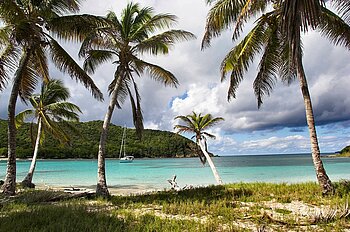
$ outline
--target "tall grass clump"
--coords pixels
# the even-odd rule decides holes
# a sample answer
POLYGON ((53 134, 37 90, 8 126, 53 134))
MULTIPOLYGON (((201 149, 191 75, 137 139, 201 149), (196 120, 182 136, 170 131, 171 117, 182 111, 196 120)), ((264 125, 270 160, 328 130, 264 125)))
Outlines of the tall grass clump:
POLYGON ((108 216, 108 215, 95 212, 89 212, 83 207, 76 207, 72 205, 68 207, 62 206, 55 206, 51 205, 49 206, 34 206, 29 210, 9 213, 6 217, 0 217, 1 231, 8 231, 18 232, 27 231, 92 231, 124 231, 125 227, 125 222, 120 219, 108 216))

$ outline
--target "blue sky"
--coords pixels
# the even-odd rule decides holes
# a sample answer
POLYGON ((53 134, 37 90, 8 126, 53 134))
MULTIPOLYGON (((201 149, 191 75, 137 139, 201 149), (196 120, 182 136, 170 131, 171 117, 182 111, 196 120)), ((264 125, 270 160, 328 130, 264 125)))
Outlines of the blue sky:
MULTIPOLYGON (((231 40, 230 32, 225 33, 219 38, 213 40, 211 47, 203 51, 200 50, 201 39, 204 32, 206 15, 209 9, 204 0, 185 0, 169 1, 145 0, 140 2, 141 6, 152 6, 156 13, 172 13, 179 17, 177 28, 193 32, 198 38, 192 41, 180 43, 173 48, 169 55, 157 57, 143 57, 146 59, 160 65, 174 73, 181 85, 177 88, 166 88, 146 77, 136 78, 142 97, 142 104, 146 128, 172 131, 175 123, 174 116, 188 114, 194 111, 211 114, 225 118, 224 122, 210 131, 218 136, 216 140, 209 141, 209 147, 211 151, 219 155, 283 153, 297 153, 310 151, 310 145, 308 131, 306 125, 304 107, 299 85, 295 82, 288 86, 278 82, 271 96, 265 98, 263 106, 258 110, 253 91, 252 84, 257 71, 257 61, 251 66, 237 92, 237 98, 227 103, 227 96, 228 82, 220 83, 219 63, 234 44, 231 40)), ((349 130, 350 120, 350 96, 347 91, 350 84, 350 52, 340 47, 335 47, 316 32, 311 32, 303 36, 304 50, 304 64, 308 80, 315 113, 321 152, 334 152, 350 144, 349 130)), ((62 75, 55 68, 51 69, 52 77, 61 78, 70 89, 72 96, 71 101, 79 105, 83 111, 81 121, 96 120, 103 120, 108 102, 107 86, 111 81, 115 67, 109 63, 99 68, 96 73, 92 76, 99 88, 104 92, 106 100, 102 103, 93 99, 88 91, 67 76, 62 75)), ((115 11, 119 15, 121 9, 126 6, 128 1, 105 0, 101 1, 86 0, 82 2, 81 13, 104 15, 110 10, 115 11)), ((127 100, 121 110, 115 110, 112 120, 114 124, 132 127, 131 110, 127 100)), ((0 118, 6 118, 7 103, 10 89, 8 87, 0 96, 0 118)), ((63 44, 78 61, 77 54, 80 44, 71 44, 63 44)), ((18 111, 24 108, 23 104, 19 103, 18 111)))

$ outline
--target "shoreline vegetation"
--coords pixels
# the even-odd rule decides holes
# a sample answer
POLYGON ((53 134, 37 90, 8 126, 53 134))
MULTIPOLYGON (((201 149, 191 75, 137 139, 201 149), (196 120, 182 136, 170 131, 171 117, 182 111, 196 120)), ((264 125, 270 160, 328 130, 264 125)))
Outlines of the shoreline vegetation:
POLYGON ((346 147, 341 150, 339 154, 337 154, 337 156, 342 157, 350 157, 350 146, 348 146, 346 147))
MULTIPOLYGON (((127 129, 126 152, 128 155, 132 155, 136 158, 164 158, 187 157, 195 157, 196 144, 192 141, 180 135, 166 131, 153 130, 145 129, 141 140, 138 139, 134 129, 127 129)), ((38 152, 38 159, 97 159, 98 143, 103 121, 90 121, 88 122, 82 122, 72 123, 77 130, 71 132, 71 141, 69 145, 63 145, 49 135, 47 135, 43 144, 38 152)), ((17 138, 17 158, 24 159, 32 158, 33 150, 30 134, 30 123, 26 123, 18 129, 17 138)), ((122 127, 111 124, 109 131, 108 140, 106 148, 106 158, 119 158, 120 143, 122 136, 122 127)), ((0 157, 7 156, 7 120, 0 120, 0 157)))
POLYGON ((335 195, 324 196, 320 193, 318 184, 314 182, 291 184, 252 183, 240 183, 202 187, 180 191, 166 190, 149 193, 126 195, 113 195, 108 198, 99 198, 93 194, 67 193, 60 191, 18 189, 16 196, 10 197, 0 194, 0 218, 1 228, 5 231, 11 231, 15 228, 25 228, 29 231, 163 231, 276 231, 342 231, 350 227, 350 211, 348 205, 348 201, 350 193, 350 181, 334 182, 335 195))
POLYGON ((326 155, 325 157, 330 158, 345 157, 350 157, 350 146, 347 146, 340 151, 333 154, 326 155))

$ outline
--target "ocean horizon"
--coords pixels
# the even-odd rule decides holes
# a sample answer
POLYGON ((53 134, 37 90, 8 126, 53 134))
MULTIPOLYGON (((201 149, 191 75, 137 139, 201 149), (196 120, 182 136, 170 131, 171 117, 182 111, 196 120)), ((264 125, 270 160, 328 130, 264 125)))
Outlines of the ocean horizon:
MULTIPOLYGON (((166 181, 176 175, 179 186, 182 187, 186 185, 201 186, 206 186, 216 184, 209 165, 203 166, 197 157, 192 158, 151 158, 135 159, 133 163, 119 163, 119 159, 106 159, 106 173, 108 186, 112 188, 145 189, 160 189, 169 188, 170 184, 166 181)), ((260 154, 256 155, 241 155, 213 157, 214 162, 220 175, 225 183, 250 182, 293 183, 316 181, 316 177, 311 158, 311 154, 260 154)), ((56 187, 76 186, 79 187, 89 187, 94 188, 97 181, 97 159, 79 159, 47 160, 38 160, 33 180, 34 184, 56 187)), ((338 181, 342 179, 350 179, 349 164, 350 166, 350 158, 344 157, 338 157, 334 158, 322 157, 326 171, 332 181, 338 181)), ((17 160, 17 183, 23 179, 27 172, 31 161, 29 160, 17 160)), ((0 179, 4 179, 6 168, 6 160, 0 160, 0 179)))

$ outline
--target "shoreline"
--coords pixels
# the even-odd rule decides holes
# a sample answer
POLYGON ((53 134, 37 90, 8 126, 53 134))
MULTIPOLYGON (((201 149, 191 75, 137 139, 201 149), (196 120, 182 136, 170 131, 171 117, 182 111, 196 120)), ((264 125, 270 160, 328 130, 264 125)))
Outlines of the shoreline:
MULTIPOLYGON (((55 160, 59 161, 72 160, 96 160, 97 162, 97 158, 56 158, 58 159, 52 158, 47 159, 45 158, 39 158, 41 159, 37 159, 37 161, 50 161, 55 160)), ((192 156, 190 157, 141 157, 135 158, 135 160, 160 159, 184 159, 191 158, 195 158, 198 156, 192 156)), ((16 161, 30 161, 33 159, 31 158, 16 158, 16 161)), ((105 160, 119 160, 119 158, 105 158, 105 160)), ((0 161, 7 161, 7 158, 2 157, 1 159, 0 157, 0 161)), ((217 157, 223 157, 221 156, 214 156, 217 157)))
MULTIPOLYGON (((157 189, 147 188, 140 186, 131 187, 129 186, 108 186, 109 193, 113 196, 121 196, 140 195, 162 191, 171 189, 164 188, 166 189, 157 189)), ((61 191, 71 193, 84 193, 82 192, 91 193, 95 193, 96 189, 96 185, 90 186, 71 185, 63 186, 51 186, 43 184, 35 184, 35 190, 42 190, 61 191)))
MULTIPOLYGON (((228 157, 232 157, 253 156, 269 156, 288 155, 292 155, 290 156, 297 155, 310 155, 310 153, 289 153, 287 154, 256 154, 252 155, 248 154, 226 155, 215 155, 212 157, 219 157, 223 158, 228 157)), ((196 158, 199 156, 188 156, 184 157, 135 157, 135 160, 143 160, 162 159, 181 159, 196 158)), ((58 159, 52 158, 47 159, 45 158, 39 158, 41 159, 37 159, 37 161, 55 161, 55 160, 59 161, 63 161, 68 160, 66 161, 73 160, 97 160, 97 158, 56 158, 58 159)), ((335 153, 323 153, 322 155, 321 153, 321 158, 332 158, 347 157, 349 158, 350 156, 343 156, 339 154, 335 153)), ((16 161, 30 161, 33 159, 31 158, 16 158, 16 161)), ((7 157, 0 157, 0 161, 7 161, 7 157)), ((105 160, 119 160, 119 158, 105 158, 105 160)))

